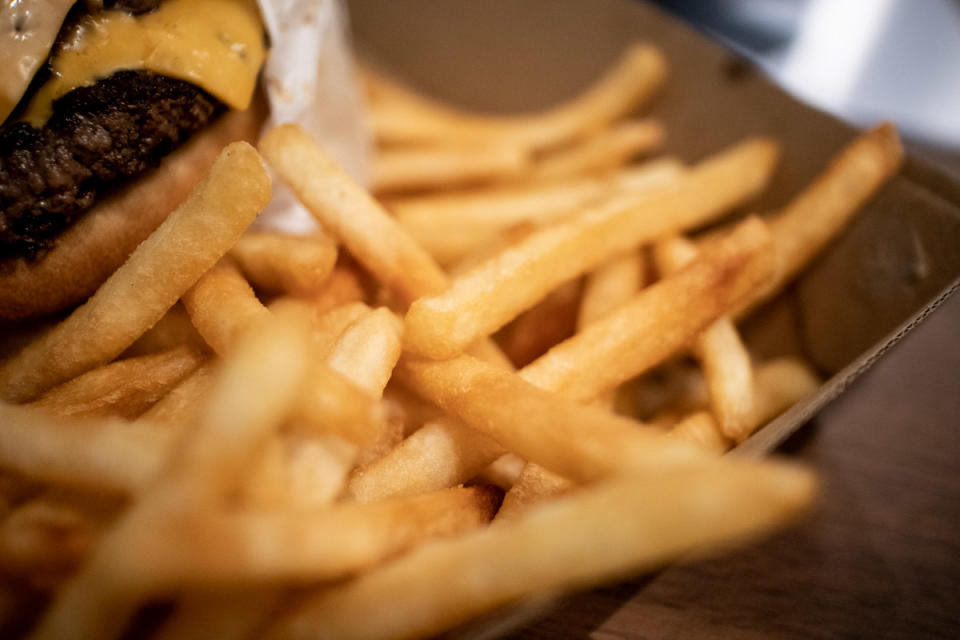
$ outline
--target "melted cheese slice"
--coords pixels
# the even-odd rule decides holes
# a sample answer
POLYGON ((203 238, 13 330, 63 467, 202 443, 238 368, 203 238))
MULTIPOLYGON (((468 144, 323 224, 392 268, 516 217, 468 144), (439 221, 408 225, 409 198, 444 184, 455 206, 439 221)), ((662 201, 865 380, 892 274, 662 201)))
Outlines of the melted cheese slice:
POLYGON ((92 84, 120 69, 147 70, 188 81, 204 89, 232 108, 242 110, 248 106, 256 86, 257 76, 264 57, 263 34, 258 12, 252 0, 166 0, 153 12, 135 17, 123 11, 106 11, 84 19, 53 61, 52 78, 42 86, 26 110, 24 118, 35 126, 41 126, 52 112, 52 102, 75 88, 92 84))

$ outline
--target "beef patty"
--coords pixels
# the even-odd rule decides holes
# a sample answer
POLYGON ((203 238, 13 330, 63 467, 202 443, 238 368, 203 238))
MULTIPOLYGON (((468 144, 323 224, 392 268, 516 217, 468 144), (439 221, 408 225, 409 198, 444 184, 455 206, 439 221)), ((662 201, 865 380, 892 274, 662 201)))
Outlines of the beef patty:
POLYGON ((41 130, 21 121, 7 126, 0 132, 0 259, 22 256, 33 260, 52 247, 58 234, 84 213, 107 188, 158 165, 161 159, 192 133, 202 128, 224 109, 222 104, 202 90, 187 82, 145 71, 119 71, 91 86, 76 88, 54 102, 52 115, 41 130))

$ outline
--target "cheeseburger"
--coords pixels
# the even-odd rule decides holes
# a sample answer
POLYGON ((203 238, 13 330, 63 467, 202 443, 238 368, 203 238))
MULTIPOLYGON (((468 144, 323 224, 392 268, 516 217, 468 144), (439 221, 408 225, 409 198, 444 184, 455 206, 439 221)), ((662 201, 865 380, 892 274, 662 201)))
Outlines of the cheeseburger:
POLYGON ((0 230, 0 322, 15 321, 50 313, 82 302, 185 197, 206 172, 221 148, 231 140, 255 139, 267 111, 256 87, 265 53, 264 32, 255 0, 5 0, 0 12, 0 230))

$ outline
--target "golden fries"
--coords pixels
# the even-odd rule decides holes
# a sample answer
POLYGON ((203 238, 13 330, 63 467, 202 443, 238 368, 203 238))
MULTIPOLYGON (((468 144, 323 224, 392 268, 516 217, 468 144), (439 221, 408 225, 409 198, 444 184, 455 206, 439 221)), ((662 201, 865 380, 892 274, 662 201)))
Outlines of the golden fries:
POLYGON ((811 506, 816 484, 809 472, 784 464, 718 456, 819 387, 819 376, 800 358, 753 361, 733 321, 772 295, 844 227, 852 214, 898 168, 902 153, 892 125, 881 126, 851 143, 818 179, 767 220, 749 216, 693 242, 683 237, 758 196, 770 180, 779 154, 776 141, 748 138, 687 168, 669 156, 634 165, 631 159, 662 145, 667 132, 659 121, 627 119, 656 93, 666 76, 666 63, 656 48, 636 44, 586 92, 553 108, 527 115, 479 115, 437 103, 366 69, 375 136, 373 191, 389 194, 381 203, 355 183, 295 124, 269 130, 259 144, 265 159, 323 228, 311 237, 245 231, 271 194, 268 175, 257 153, 246 144, 228 146, 205 182, 83 306, 49 331, 2 340, 27 346, 0 365, 0 627, 21 604, 15 586, 21 582, 51 595, 31 638, 119 638, 144 603, 173 598, 177 606, 152 638, 420 638, 442 633, 478 614, 530 597, 573 591, 749 540, 787 524, 811 506))
POLYGON ((259 146, 266 159, 325 229, 339 238, 355 257, 386 285, 408 300, 413 300, 427 293, 442 291, 447 285, 446 277, 433 261, 368 194, 350 180, 337 165, 321 151, 298 126, 284 125, 272 130, 262 139, 259 146))
POLYGON ((266 204, 270 195, 269 177, 256 151, 245 143, 233 143, 224 150, 211 169, 210 175, 176 211, 172 213, 154 233, 137 248, 124 265, 113 274, 87 302, 56 327, 0 367, 0 397, 15 402, 32 399, 40 393, 81 373, 112 360, 162 317, 184 292, 228 250, 266 204))
POLYGON ((307 296, 319 292, 333 269, 337 258, 337 249, 333 242, 321 234, 310 236, 297 236, 274 233, 257 233, 246 235, 239 239, 230 252, 248 279, 257 287, 268 291, 307 296))
POLYGON ((556 501, 524 516, 452 541, 426 545, 380 570, 376 570, 340 588, 321 591, 275 625, 266 637, 272 640, 323 637, 346 639, 403 638, 427 637, 485 611, 534 593, 569 591, 643 569, 654 568, 678 556, 708 547, 713 542, 746 540, 800 514, 811 501, 815 483, 809 473, 786 467, 759 466, 747 468, 731 467, 720 470, 688 470, 651 478, 616 480, 556 501))
POLYGON ((153 354, 117 361, 90 371, 48 391, 28 405, 56 415, 73 416, 116 416, 133 420, 148 409, 178 383, 201 365, 208 357, 193 347, 184 346, 153 354))
POLYGON ((406 317, 405 347, 416 353, 435 358, 450 358, 461 352, 468 345, 498 329, 518 313, 531 306, 557 285, 595 267, 609 257, 666 233, 687 229, 702 223, 756 194, 770 177, 776 154, 775 144, 766 140, 755 140, 738 146, 697 166, 675 186, 638 199, 625 195, 580 215, 572 221, 542 230, 460 277, 444 293, 423 298, 413 303, 406 317))

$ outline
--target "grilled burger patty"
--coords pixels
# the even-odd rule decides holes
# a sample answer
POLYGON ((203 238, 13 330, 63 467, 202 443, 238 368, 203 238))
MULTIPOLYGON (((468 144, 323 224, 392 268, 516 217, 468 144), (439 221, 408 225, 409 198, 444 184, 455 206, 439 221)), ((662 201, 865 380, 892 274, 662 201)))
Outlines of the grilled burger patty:
POLYGON ((193 132, 202 129, 223 110, 222 104, 203 90, 188 82, 145 71, 119 71, 92 85, 75 89, 55 102, 53 114, 41 130, 25 122, 17 122, 0 130, 0 259, 21 256, 34 259, 53 246, 57 235, 92 205, 99 194, 119 181, 136 176, 159 164, 160 160, 193 132))

